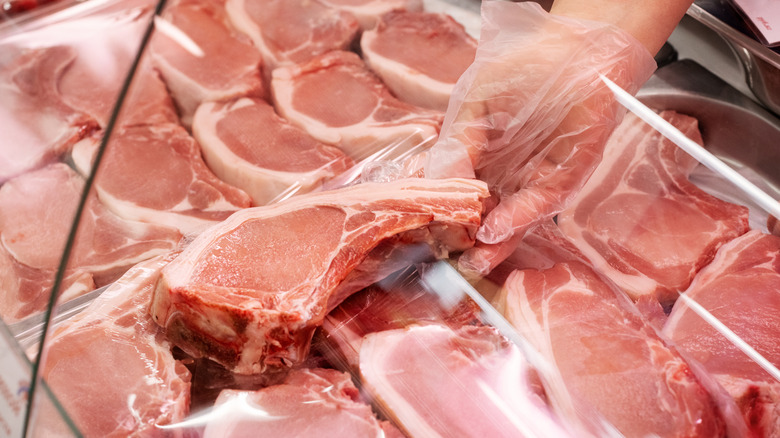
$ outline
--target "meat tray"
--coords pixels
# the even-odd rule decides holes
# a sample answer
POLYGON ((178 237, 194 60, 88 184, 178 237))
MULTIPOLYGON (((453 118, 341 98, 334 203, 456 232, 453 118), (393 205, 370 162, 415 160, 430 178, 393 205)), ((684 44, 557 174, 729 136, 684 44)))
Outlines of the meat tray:
MULTIPOLYGON (((219 436, 258 432, 257 415, 270 434, 304 433, 273 417, 295 417, 298 422, 324 421, 320 427, 353 422, 372 427, 352 430, 358 436, 431 436, 436 435, 483 436, 622 436, 593 406, 555 398, 561 392, 560 376, 532 341, 542 332, 520 330, 509 323, 500 300, 505 273, 470 284, 453 267, 454 261, 419 261, 363 288, 330 313, 312 337, 311 351, 294 374, 244 375, 176 347, 171 358, 160 354, 168 345, 144 318, 148 304, 140 299, 152 291, 162 268, 183 247, 172 245, 130 268, 105 274, 110 283, 93 290, 68 290, 79 297, 46 304, 44 311, 7 324, 16 345, 6 351, 24 350, 35 364, 37 352, 74 364, 95 362, 90 377, 61 375, 36 382, 27 436, 44 436, 55 431, 63 436, 85 436, 79 425, 99 428, 102 419, 85 418, 68 410, 64 391, 82 391, 98 385, 108 391, 160 379, 165 389, 158 392, 139 390, 129 399, 116 402, 136 414, 135 400, 165 411, 157 424, 135 424, 136 429, 165 436, 219 436), (163 371, 144 382, 122 381, 115 369, 101 374, 100 360, 122 369, 129 376, 146 365, 163 371), (112 337, 138 351, 133 361, 101 349, 112 337), (74 355, 63 349, 74 333, 89 333, 94 343, 74 355), (119 328, 101 328, 109 320, 123 321, 119 328), (62 329, 55 341, 43 335, 62 329), (239 391, 272 388, 252 395, 239 391), (90 305, 97 313, 81 313, 90 305), (130 345, 142 338, 146 344, 130 345)), ((780 199, 780 120, 693 61, 680 60, 661 67, 638 93, 639 100, 657 111, 671 110, 697 118, 705 147, 776 199, 780 199)), ((114 10, 111 2, 61 2, 21 21, 0 24, 0 48, 70 19, 114 10)), ((430 138, 399 153, 393 145, 381 149, 326 183, 325 189, 349 186, 371 177, 374 167, 380 180, 398 169, 399 163, 429 142, 430 138)), ((771 234, 772 218, 729 182, 700 165, 691 172, 690 181, 721 200, 749 207, 750 228, 771 234)), ((426 10, 447 12, 463 23, 472 36, 479 34, 478 2, 467 0, 426 0, 426 10)), ((111 125, 122 112, 110 113, 109 123, 83 124, 75 147, 100 144, 100 136, 81 135, 111 125)), ((627 320, 643 314, 642 330, 659 331, 659 310, 654 307, 628 311, 627 320)), ((272 196, 270 205, 298 196, 305 182, 300 180, 272 196)), ((134 65, 129 57, 114 77, 122 78, 135 67, 134 82, 144 75, 144 64, 134 65)), ((66 233, 76 232, 83 217, 69 212, 60 218, 66 233)), ((189 231, 180 228, 179 233, 157 230, 157 241, 174 241, 189 231)), ((149 96, 136 97, 130 80, 123 100, 140 106, 149 96)), ((0 76, 16 57, 19 53, 0 54, 0 76)), ((719 432, 739 435, 733 414, 719 432)), ((147 28, 151 15, 135 15, 137 30, 147 28)), ((685 386, 703 370, 683 368, 685 386)), ((535 235, 570 250, 542 228, 535 235)), ((721 391, 715 401, 720 409, 734 408, 721 391)), ((0 404, 0 421, 19 419, 0 404)), ((141 40, 130 39, 123 44, 134 54, 141 40)), ((202 230, 196 222, 186 239, 187 244, 202 230)), ((119 93, 119 84, 115 83, 96 92, 119 93)), ((168 118, 170 114, 145 114, 126 117, 168 118)), ((88 179, 93 171, 88 157, 82 166, 88 179)), ((122 167, 98 168, 105 173, 123 173, 122 167)), ((538 259, 550 256, 544 242, 538 259)), ((143 142, 162 133, 140 134, 143 142)), ((151 6, 150 1, 134 0, 133 5, 151 6)), ((188 137, 186 131, 172 128, 176 136, 188 137)), ((57 270, 64 270, 67 260, 57 260, 57 270)), ((627 301, 620 298, 615 306, 625 310, 627 301)), ((0 267, 11 262, 0 252, 0 267)), ((67 164, 79 168, 76 155, 67 164)), ((703 434, 710 420, 703 416, 703 434)), ((52 51, 50 60, 63 55, 52 51)), ((62 185, 72 183, 60 175, 62 185)), ((180 217, 168 223, 185 223, 180 217)))

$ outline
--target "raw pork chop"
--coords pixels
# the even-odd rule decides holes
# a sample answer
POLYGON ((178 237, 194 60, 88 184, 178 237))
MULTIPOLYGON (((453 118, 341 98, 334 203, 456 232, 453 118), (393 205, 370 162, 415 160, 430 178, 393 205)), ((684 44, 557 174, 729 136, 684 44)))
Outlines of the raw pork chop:
POLYGON ((200 106, 194 118, 193 135, 201 146, 205 161, 220 179, 245 191, 252 197, 253 205, 265 205, 284 192, 304 193, 320 186, 322 182, 343 172, 352 165, 352 161, 338 148, 320 143, 299 128, 279 117, 268 103, 258 99, 242 98, 224 103, 206 103, 200 106))
MULTIPOLYGON (((251 201, 246 193, 221 181, 211 172, 203 161, 198 145, 182 126, 171 124, 160 124, 151 126, 135 126, 118 129, 113 134, 102 159, 95 185, 100 200, 116 214, 127 219, 168 226, 179 229, 183 234, 196 233, 208 226, 224 219, 235 211, 249 206, 251 201)), ((98 143, 91 138, 74 146, 73 159, 82 174, 88 174, 98 143)))
MULTIPOLYGON (((704 192, 688 181, 687 176, 697 164, 695 160, 681 151, 672 143, 633 114, 628 114, 609 140, 601 163, 569 208, 557 216, 560 228, 596 266, 635 300, 644 294, 654 296, 665 305, 670 305, 677 297, 678 291, 685 290, 698 270, 711 261, 720 245, 748 231, 748 208, 722 201, 704 192)), ((702 143, 696 119, 666 110, 660 114, 689 137, 702 143)))
POLYGON ((270 77, 271 71, 279 66, 305 62, 316 56, 332 50, 347 50, 356 37, 359 30, 358 21, 350 14, 327 6, 317 0, 226 0, 227 13, 235 27, 249 36, 262 54, 266 70, 266 77, 270 77))
POLYGON ((466 327, 456 330, 434 324, 379 332, 367 335, 360 350, 360 371, 364 386, 404 431, 411 437, 457 437, 461 438, 504 437, 566 437, 571 435, 555 421, 537 392, 528 365, 517 347, 490 327, 466 327))
POLYGON ((445 299, 428 290, 414 277, 403 276, 387 287, 377 284, 350 296, 326 316, 323 322, 324 344, 317 347, 330 356, 331 362, 342 363, 356 372, 359 365, 359 353, 363 338, 369 333, 402 328, 416 324, 445 324, 455 329, 478 322, 479 308, 472 300, 464 299, 454 301, 445 299))
MULTIPOLYGON (((41 366, 41 375, 82 434, 88 437, 126 436, 135 437, 162 435, 163 431, 158 427, 180 422, 189 412, 190 374, 182 363, 174 359, 170 345, 161 329, 148 316, 148 306, 155 281, 165 260, 157 258, 135 266, 105 291, 84 311, 56 328, 47 342, 41 366)), ((67 431, 49 429, 55 425, 40 420, 36 426, 37 436, 65 436, 57 434, 67 431)), ((54 417, 55 413, 37 416, 43 420, 54 417)))
POLYGON ((183 125, 190 126, 195 112, 199 104, 205 101, 217 101, 246 96, 263 97, 263 87, 261 77, 261 55, 248 39, 228 27, 229 22, 223 5, 216 1, 179 0, 167 7, 161 19, 156 24, 156 33, 151 43, 152 58, 164 79, 180 111, 183 125), (184 44, 182 37, 194 47, 184 44))
MULTIPOLYGON (((33 171, 9 181, 0 188, 0 245, 4 254, 5 263, 0 262, 1 277, 7 278, 0 296, 0 313, 7 324, 46 308, 56 272, 58 268, 84 186, 84 180, 66 165, 56 163, 41 169, 33 171)), ((103 207, 94 196, 90 195, 81 218, 77 236, 70 257, 60 298, 65 300, 114 281, 131 265, 175 248, 182 236, 175 230, 163 227, 122 220, 103 207)))
POLYGON ((334 51, 316 58, 307 63, 274 70, 272 82, 272 93, 277 110, 281 116, 304 129, 315 138, 323 142, 338 146, 356 160, 363 159, 382 149, 393 149, 395 157, 413 147, 429 143, 436 139, 444 115, 437 111, 425 110, 400 101, 393 96, 386 87, 367 67, 360 57, 352 52, 334 51))
POLYGON ((299 363, 304 359, 314 330, 331 310, 350 293, 364 286, 350 277, 382 242, 394 238, 399 243, 438 247, 439 252, 461 251, 471 246, 482 209, 482 201, 488 194, 483 183, 471 180, 438 180, 408 179, 385 183, 366 183, 338 190, 301 195, 272 205, 242 210, 197 237, 164 271, 157 288, 151 310, 154 320, 167 329, 168 337, 191 356, 211 358, 240 374, 260 373, 269 367, 299 363), (350 291, 338 288, 343 281, 357 285, 350 291))
POLYGON ((124 127, 143 125, 156 125, 168 123, 179 124, 179 118, 176 109, 165 85, 157 72, 149 61, 144 60, 136 71, 133 81, 123 102, 121 111, 118 117, 117 126, 124 127))
POLYGON ((570 259, 543 270, 529 269, 516 271, 510 275, 496 301, 496 305, 519 331, 553 366, 548 395, 560 414, 574 421, 588 421, 594 410, 626 437, 657 436, 725 436, 726 427, 716 402, 694 375, 691 368, 675 350, 670 347, 638 313, 631 302, 613 285, 605 281, 589 265, 570 259))
MULTIPOLYGON (((327 5, 350 13, 356 17, 362 29, 373 29, 376 25, 382 15, 393 10, 405 10, 418 12, 423 10, 423 0, 318 0, 327 5)), ((410 45, 416 49, 419 47, 410 45)))
MULTIPOLYGON (((776 371, 780 364, 780 238, 754 230, 721 247, 714 260, 695 277, 685 296, 699 304, 774 366, 776 371)), ((780 382, 777 375, 771 375, 713 327, 694 312, 685 300, 677 300, 663 330, 680 349, 685 351, 704 366, 734 398, 742 411, 745 419, 755 436, 770 437, 780 436, 780 382)))
POLYGON ((361 47, 364 59, 371 69, 375 71, 395 96, 406 102, 422 107, 445 111, 455 83, 474 60, 478 42, 466 32, 463 26, 446 14, 419 12, 394 11, 383 15, 377 27, 373 30, 364 32, 361 38, 361 47))
POLYGON ((2 46, 12 61, 5 64, 0 63, 0 130, 3 134, 0 140, 0 184, 13 177, 29 170, 44 166, 56 160, 89 131, 97 127, 96 122, 87 115, 65 104, 60 96, 57 85, 63 71, 74 61, 76 54, 73 49, 62 46, 22 51, 2 46))
POLYGON ((320 368, 308 369, 292 370, 283 383, 255 391, 223 390, 216 401, 213 413, 214 419, 209 422, 204 433, 204 438, 241 437, 271 438, 288 437, 345 438, 349 437, 378 438, 402 436, 399 431, 386 435, 385 430, 389 433, 394 427, 386 422, 377 419, 368 404, 362 401, 359 390, 355 387, 349 375, 336 370, 320 368))

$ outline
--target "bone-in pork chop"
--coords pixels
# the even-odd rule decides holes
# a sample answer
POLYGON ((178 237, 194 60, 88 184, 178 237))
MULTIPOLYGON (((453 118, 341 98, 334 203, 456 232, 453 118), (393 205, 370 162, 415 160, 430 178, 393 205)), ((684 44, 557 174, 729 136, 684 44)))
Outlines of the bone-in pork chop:
POLYGON ((193 115, 199 104, 205 101, 217 101, 246 96, 263 97, 263 87, 261 77, 262 56, 248 39, 230 28, 224 6, 215 1, 180 0, 167 7, 161 19, 166 23, 157 22, 157 31, 151 43, 152 58, 166 83, 180 111, 182 123, 186 126, 191 125, 193 115), (187 36, 187 43, 174 38, 179 32, 187 36), (174 26, 177 31, 166 31, 174 26))
MULTIPOLYGON (((0 246, 6 263, 0 262, 0 277, 8 278, 0 294, 0 312, 7 323, 46 309, 55 274, 58 268, 84 186, 84 181, 77 173, 59 162, 38 170, 30 172, 9 181, 0 188, 0 246)), ((116 216, 101 205, 94 195, 90 195, 84 210, 66 272, 64 288, 59 299, 64 300, 109 283, 121 275, 129 266, 175 248, 182 236, 174 229, 124 220, 116 216)))
POLYGON ((277 111, 283 117, 306 130, 309 134, 322 142, 338 146, 356 160, 363 159, 380 150, 392 148, 396 152, 390 155, 397 156, 413 147, 429 143, 436 139, 443 117, 441 112, 419 108, 398 100, 354 52, 334 51, 316 58, 307 63, 278 69, 273 72, 272 93, 277 111), (338 102, 338 110, 333 106, 338 102))
POLYGON ((350 13, 356 17, 359 23, 361 28, 365 30, 374 28, 382 15, 394 10, 404 10, 418 12, 423 10, 423 0, 318 0, 327 5, 350 13))
MULTIPOLYGON (((202 158, 199 146, 181 125, 168 124, 135 126, 118 129, 114 132, 104 154, 95 183, 97 194, 101 201, 116 214, 127 219, 177 228, 184 234, 195 233, 212 224, 224 219, 235 211, 249 206, 251 201, 246 193, 218 179, 208 168, 202 158)), ((93 138, 79 142, 73 149, 73 158, 80 171, 88 175, 98 144, 93 138)))
POLYGON ((455 83, 474 60, 478 42, 466 32, 463 26, 446 14, 422 12, 393 11, 382 16, 376 28, 361 35, 361 47, 363 56, 369 66, 383 81, 396 97, 406 102, 422 107, 445 111, 455 83))
POLYGON ((464 250, 472 245, 487 192, 484 184, 474 180, 441 180, 407 179, 384 183, 367 183, 336 190, 300 195, 275 204, 242 210, 198 236, 164 271, 156 290, 151 312, 156 322, 166 328, 169 338, 191 356, 210 358, 241 374, 260 373, 271 367, 300 363, 305 357, 314 329, 320 325, 325 315, 351 292, 337 289, 379 247, 386 240, 395 238, 398 244, 426 243, 442 253, 464 250))
POLYGON ((625 436, 726 436, 726 423, 715 400, 694 374, 691 366, 641 317, 627 297, 612 284, 605 281, 586 263, 572 259, 542 270, 530 269, 518 270, 510 274, 495 303, 506 317, 554 367, 555 373, 548 395, 552 403, 563 416, 581 421, 585 428, 594 410, 625 436))
MULTIPOLYGON (((135 266, 105 291, 84 311, 56 328, 47 342, 41 366, 41 375, 83 436, 164 436, 164 430, 158 427, 182 421, 189 414, 190 374, 182 363, 174 359, 170 345, 161 329, 148 316, 148 305, 155 281, 166 260, 157 258, 135 266)), ((45 420, 58 417, 55 412, 40 416, 35 428, 39 436, 63 436, 69 431, 57 430, 63 422, 45 420)))
POLYGON ((352 382, 350 375, 333 369, 316 368, 312 369, 302 368, 290 372, 284 382, 255 391, 223 390, 215 402, 215 418, 208 423, 204 433, 204 438, 213 438, 250 436, 260 438, 295 437, 338 438, 347 437, 380 438, 402 436, 397 431, 392 435, 385 435, 385 431, 390 432, 393 426, 376 418, 369 405, 362 400, 359 391, 352 382))
POLYGON ((302 130, 279 117, 268 103, 259 99, 243 98, 223 103, 209 102, 200 106, 195 115, 192 134, 200 144, 204 158, 209 167, 220 179, 245 191, 252 197, 253 205, 265 205, 284 192, 304 193, 320 186, 322 182, 343 172, 352 165, 352 161, 338 148, 318 142, 302 130))
POLYGON ((355 17, 350 14, 325 5, 317 0, 227 0, 225 5, 229 18, 235 27, 249 36, 262 54, 266 71, 266 77, 270 77, 271 71, 279 66, 305 62, 318 55, 334 50, 346 50, 355 39, 359 30, 359 25, 355 17))
MULTIPOLYGON (((711 261, 720 246, 748 230, 748 208, 723 201, 708 194, 691 183, 686 177, 698 163, 633 114, 628 114, 607 143, 602 161, 570 207, 558 216, 559 227, 599 269, 635 299, 643 295, 655 296, 662 304, 669 305, 676 299, 678 291, 685 290, 698 270, 711 261)), ((696 119, 666 110, 660 114, 689 137, 702 143, 696 119)))
MULTIPOLYGON (((780 365, 780 238, 754 230, 722 246, 711 263, 699 272, 685 293, 686 298, 695 301, 777 369, 780 365)), ((771 437, 780 435, 780 384, 777 373, 773 376, 747 355, 693 310, 686 300, 677 300, 663 330, 681 350, 685 351, 702 364, 734 398, 754 436, 771 437)))

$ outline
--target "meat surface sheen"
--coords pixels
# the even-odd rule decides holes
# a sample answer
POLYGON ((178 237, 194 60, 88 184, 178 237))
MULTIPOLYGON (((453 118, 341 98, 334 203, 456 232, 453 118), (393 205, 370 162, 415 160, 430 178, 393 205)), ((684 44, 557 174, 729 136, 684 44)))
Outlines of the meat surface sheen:
POLYGON ((319 0, 323 3, 334 8, 348 12, 355 16, 363 30, 373 29, 376 25, 382 15, 394 10, 402 10, 418 12, 423 10, 424 5, 422 0, 319 0))
POLYGON ((216 1, 179 0, 167 7, 161 19, 168 24, 158 23, 156 33, 151 43, 152 57, 180 110, 182 123, 189 127, 198 105, 205 101, 218 101, 247 96, 262 97, 264 93, 261 71, 262 59, 260 53, 248 39, 231 28, 223 5, 216 1), (166 30, 171 26, 183 34, 194 46, 183 45, 181 40, 174 37, 175 33, 166 30))
MULTIPOLYGON (((722 246, 713 261, 699 272, 685 293, 686 297, 700 305, 776 368, 780 367, 780 238, 754 230, 722 246)), ((763 368, 694 311, 685 299, 677 301, 662 331, 682 350, 689 354, 709 371, 737 402, 749 427, 755 436, 768 437, 780 436, 780 381, 763 368)))
POLYGON ((418 438, 441 437, 463 438, 502 437, 567 437, 571 435, 556 420, 548 410, 530 377, 528 365, 517 347, 491 327, 468 326, 455 330, 442 325, 432 324, 378 332, 367 335, 364 339, 360 351, 360 371, 363 384, 369 393, 410 437, 418 438))
POLYGON ((360 392, 353 384, 350 375, 336 370, 320 368, 309 369, 304 368, 291 371, 283 383, 254 391, 222 390, 215 404, 216 419, 209 422, 205 430, 204 438, 240 437, 273 438, 284 437, 349 438, 385 438, 384 429, 392 426, 377 419, 368 404, 361 400, 360 392))
MULTIPOLYGON (((196 233, 206 227, 224 219, 235 211, 250 206, 251 200, 245 192, 218 179, 204 163, 199 146, 183 127, 174 124, 164 124, 124 127, 114 132, 103 156, 95 185, 99 199, 118 216, 131 220, 163 225, 179 229, 183 234, 196 233)), ((84 140, 74 147, 73 155, 74 161, 82 173, 88 174, 98 143, 84 140)))
MULTIPOLYGON (((190 375, 185 366, 173 357, 170 345, 161 329, 148 316, 148 306, 156 279, 166 260, 160 257, 135 266, 104 292, 84 311, 56 328, 47 343, 41 366, 41 375, 82 434, 87 437, 147 437, 172 435, 157 427, 179 422, 186 417, 189 411, 190 375)), ((35 425, 37 436, 65 436, 70 434, 59 421, 45 420, 59 417, 50 411, 35 425)))
POLYGON ((725 436, 726 424, 716 403, 679 353, 668 345, 639 314, 628 299, 613 285, 604 281, 591 267, 581 261, 569 260, 541 270, 531 269, 513 271, 495 302, 506 317, 554 367, 548 396, 561 415, 581 423, 587 429, 595 411, 626 437, 660 436, 664 437, 725 436))
POLYGON ((334 50, 346 50, 357 36, 359 25, 355 17, 348 13, 328 6, 317 0, 227 0, 225 5, 229 18, 235 27, 249 36, 262 54, 268 78, 272 70, 280 66, 306 62, 318 55, 334 50))
POLYGON ((411 104, 441 111, 446 111, 450 96, 456 82, 474 60, 478 42, 466 32, 463 26, 446 14, 422 12, 392 11, 382 16, 377 27, 373 30, 364 32, 361 37, 361 47, 364 58, 369 66, 383 81, 397 98, 411 104))
POLYGON ((275 107, 281 116, 304 129, 311 135, 322 142, 338 146, 353 158, 359 160, 384 149, 394 151, 388 155, 393 158, 414 147, 428 144, 436 139, 444 116, 441 112, 423 109, 398 100, 354 52, 334 51, 313 59, 309 62, 274 70, 271 86, 275 107), (334 110, 334 102, 338 102, 338 109, 334 110))
POLYGON ((157 286, 151 312, 156 322, 166 328, 169 337, 188 354, 197 357, 208 357, 241 374, 261 373, 268 367, 300 363, 306 354, 312 334, 328 312, 351 293, 366 285, 352 279, 349 283, 357 284, 352 291, 339 289, 342 282, 359 269, 362 262, 372 259, 371 252, 385 241, 401 235, 409 237, 398 244, 422 243, 435 248, 439 254, 466 249, 472 245, 483 207, 482 200, 488 196, 485 185, 479 181, 406 179, 387 183, 366 183, 342 189, 297 196, 276 204, 242 210, 198 236, 164 271, 157 286), (428 241, 420 242, 412 231, 425 230, 420 236, 428 241))
MULTIPOLYGON (((560 228, 597 267, 634 299, 646 294, 655 297, 667 307, 676 299, 678 292, 687 288, 697 271, 711 261, 719 246, 748 231, 748 208, 719 200, 698 188, 686 178, 698 163, 633 114, 628 114, 609 140, 602 161, 570 207, 557 217, 560 228)), ((702 143, 697 121, 690 117, 670 111, 659 114, 698 143, 702 143)))
POLYGON ((208 166, 220 179, 245 191, 251 196, 253 205, 265 205, 283 193, 304 193, 319 187, 323 181, 342 173, 352 165, 352 160, 339 149, 315 140, 304 131, 278 116, 269 104, 259 99, 243 98, 223 103, 210 102, 202 104, 196 113, 193 134, 201 146, 204 158, 208 166))

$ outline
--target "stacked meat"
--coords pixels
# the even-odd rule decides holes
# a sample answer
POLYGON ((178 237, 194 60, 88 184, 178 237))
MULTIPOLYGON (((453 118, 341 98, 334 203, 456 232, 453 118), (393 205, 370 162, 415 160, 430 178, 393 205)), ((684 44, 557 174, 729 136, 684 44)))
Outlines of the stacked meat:
MULTIPOLYGON (((89 38, 53 40, 68 22, 0 44, 12 54, 0 64, 0 110, 12 143, 0 143, 0 317, 10 323, 46 309, 56 279, 61 301, 111 283, 86 310, 53 330, 42 351, 40 372, 76 427, 87 436, 452 436, 776 436, 780 431, 780 342, 780 242, 764 230, 748 230, 747 209, 705 194, 686 179, 696 163, 635 117, 628 116, 606 143, 603 160, 580 192, 567 192, 565 210, 518 236, 513 253, 478 285, 482 298, 447 263, 473 247, 492 192, 479 179, 394 177, 393 166, 436 142, 455 82, 475 58, 477 44, 452 17, 426 12, 417 0, 175 0, 155 19, 148 54, 141 58, 121 110, 112 108, 152 12, 149 1, 135 0, 126 5, 101 6, 75 24, 95 26, 89 38), (59 266, 70 222, 84 204, 67 266, 59 266), (89 51, 102 55, 110 77, 100 77, 89 51), (704 323, 701 314, 714 316, 721 324, 704 323), (111 28, 109 43, 94 37, 111 28), (373 180, 368 165, 383 169, 373 180)), ((703 142, 694 119, 669 111, 660 114, 692 138, 703 142)), ((41 421, 33 430, 44 435, 65 433, 58 421, 41 421)), ((551 165, 544 178, 556 179, 551 165)))

